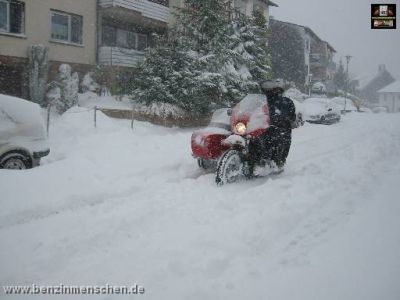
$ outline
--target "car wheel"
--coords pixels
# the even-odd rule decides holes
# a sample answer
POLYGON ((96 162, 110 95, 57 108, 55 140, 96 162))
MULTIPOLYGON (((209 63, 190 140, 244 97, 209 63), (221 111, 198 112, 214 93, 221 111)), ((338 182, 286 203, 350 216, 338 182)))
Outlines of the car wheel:
POLYGON ((19 170, 27 169, 31 167, 30 158, 27 156, 21 153, 14 152, 12 153, 7 154, 1 158, 0 163, 0 168, 6 169, 19 170))

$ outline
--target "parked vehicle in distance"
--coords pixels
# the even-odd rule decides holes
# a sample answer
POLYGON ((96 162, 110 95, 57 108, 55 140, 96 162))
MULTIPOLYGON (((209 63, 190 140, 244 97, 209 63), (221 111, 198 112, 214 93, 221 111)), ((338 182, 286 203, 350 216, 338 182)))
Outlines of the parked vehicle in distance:
POLYGON ((330 125, 339 122, 341 118, 340 112, 335 105, 331 105, 328 98, 308 98, 303 102, 304 116, 304 120, 310 123, 330 125))
POLYGON ((39 105, 19 98, 0 94, 0 168, 7 169, 28 169, 39 165, 41 158, 49 154, 50 150, 47 141, 44 124, 39 105))
POLYGON ((349 112, 358 112, 359 110, 355 104, 354 104, 353 100, 349 98, 339 97, 335 97, 331 99, 330 98, 330 103, 336 106, 338 110, 344 113, 349 112))
POLYGON ((372 108, 372 112, 375 113, 387 113, 388 111, 387 107, 383 106, 379 106, 372 108))

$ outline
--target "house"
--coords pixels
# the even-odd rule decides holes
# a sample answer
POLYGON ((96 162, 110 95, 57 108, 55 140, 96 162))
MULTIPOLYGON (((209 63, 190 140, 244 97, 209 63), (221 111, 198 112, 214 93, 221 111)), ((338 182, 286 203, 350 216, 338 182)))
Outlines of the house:
POLYGON ((104 66, 109 80, 120 80, 122 71, 131 70, 137 60, 143 58, 143 51, 151 42, 150 33, 155 32, 164 33, 171 20, 169 5, 178 1, 158 0, 96 0, 74 1, 42 0, 38 1, 18 0, 0 0, 0 93, 17 96, 29 99, 29 72, 28 68, 29 60, 28 52, 31 45, 43 45, 48 50, 48 79, 50 83, 54 79, 61 63, 68 63, 81 77, 98 65, 104 66))
POLYGON ((398 80, 386 86, 382 89, 381 89, 377 92, 379 96, 379 102, 378 106, 381 106, 386 107, 388 112, 400 112, 400 81, 398 80))
POLYGON ((254 11, 258 10, 263 12, 264 16, 268 23, 270 18, 270 14, 269 10, 271 6, 275 7, 279 6, 275 3, 271 1, 267 0, 235 0, 231 2, 233 6, 238 12, 248 16, 252 15, 254 11))
POLYGON ((378 67, 378 73, 373 76, 369 76, 363 77, 358 78, 355 83, 356 87, 357 95, 365 101, 365 105, 372 107, 379 106, 379 98, 378 91, 395 81, 394 77, 390 73, 386 68, 385 64, 380 64, 378 67))
POLYGON ((86 73, 96 62, 96 0, 74 1, 40 0, 41 1, 0 0, 0 93, 18 96, 29 99, 29 73, 27 69, 28 61, 28 51, 30 46, 40 44, 48 48, 49 79, 54 78, 60 64, 67 63, 71 65, 75 71, 86 73))
POLYGON ((105 80, 108 86, 119 86, 123 91, 125 83, 134 72, 134 68, 137 62, 144 58, 144 49, 152 45, 152 33, 164 34, 172 21, 170 11, 169 5, 179 6, 182 1, 154 0, 98 0, 98 15, 97 22, 98 26, 97 39, 97 64, 104 67, 105 80))
MULTIPOLYGON (((144 49, 152 45, 152 32, 163 34, 174 22, 173 11, 184 6, 184 0, 87 0, 83 1, 35 0, 0 0, 0 93, 12 95, 30 99, 33 92, 29 89, 29 82, 35 81, 31 78, 33 72, 29 72, 29 49, 35 45, 43 45, 47 52, 46 61, 42 70, 46 70, 48 82, 54 80, 60 65, 66 63, 82 77, 97 66, 102 66, 102 76, 107 85, 123 87, 125 82, 135 70, 136 63, 144 57, 144 49)), ((231 5, 242 13, 250 16, 255 9, 261 9, 268 20, 269 17, 269 6, 278 6, 270 0, 231 0, 231 5)))
POLYGON ((334 48, 327 42, 322 40, 315 32, 308 27, 292 23, 272 19, 270 23, 270 29, 271 33, 269 42, 271 51, 273 69, 276 76, 284 78, 295 83, 297 87, 305 91, 315 82, 322 82, 326 84, 332 80, 336 67, 333 61, 333 57, 336 52, 334 48))

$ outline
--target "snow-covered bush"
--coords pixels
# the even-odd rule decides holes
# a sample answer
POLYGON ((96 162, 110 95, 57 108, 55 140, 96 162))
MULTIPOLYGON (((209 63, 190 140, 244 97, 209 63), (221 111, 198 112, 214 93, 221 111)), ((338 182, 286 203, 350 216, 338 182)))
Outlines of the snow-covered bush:
POLYGON ((77 72, 71 74, 71 67, 67 64, 62 64, 59 68, 59 72, 54 82, 51 83, 52 87, 46 95, 50 103, 56 106, 57 111, 61 114, 78 103, 79 77, 77 72))
POLYGON ((100 85, 94 80, 91 71, 84 76, 82 81, 81 84, 81 88, 83 93, 90 92, 99 93, 100 89, 100 85))
POLYGON ((48 72, 48 48, 43 45, 31 45, 28 50, 29 66, 29 83, 30 95, 31 101, 43 106, 45 105, 45 96, 47 88, 48 72))

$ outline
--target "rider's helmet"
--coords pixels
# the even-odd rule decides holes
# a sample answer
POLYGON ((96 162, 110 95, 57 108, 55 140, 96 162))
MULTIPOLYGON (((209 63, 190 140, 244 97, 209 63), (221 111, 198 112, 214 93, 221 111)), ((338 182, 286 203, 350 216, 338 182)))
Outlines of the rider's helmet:
POLYGON ((278 91, 278 90, 283 93, 285 90, 287 85, 283 79, 270 79, 261 83, 261 89, 264 93, 268 91, 278 91))

